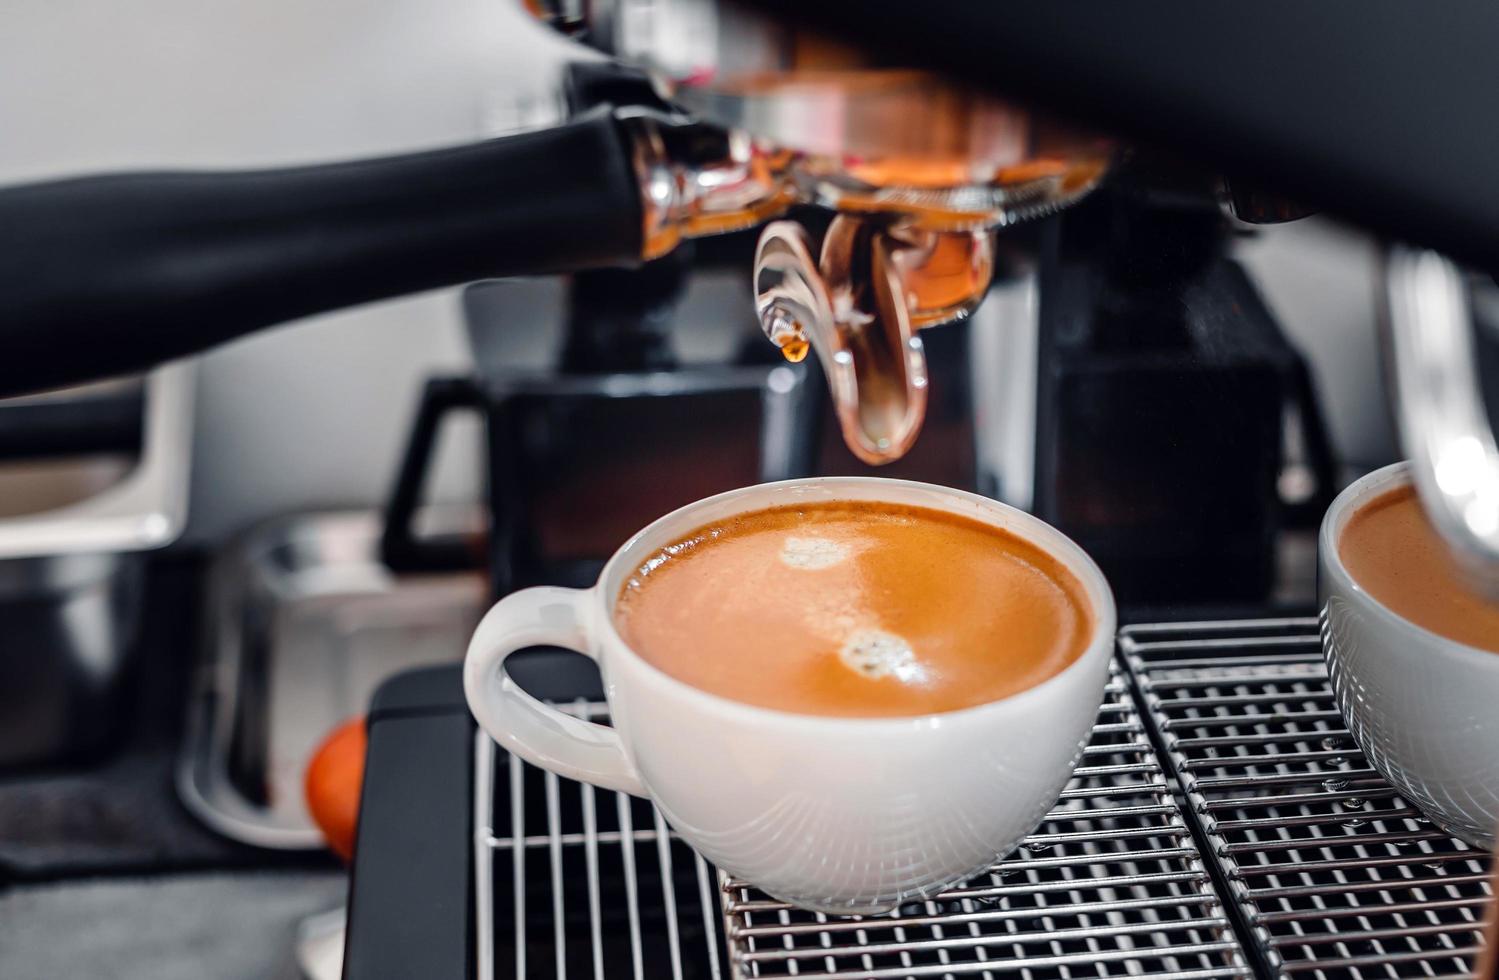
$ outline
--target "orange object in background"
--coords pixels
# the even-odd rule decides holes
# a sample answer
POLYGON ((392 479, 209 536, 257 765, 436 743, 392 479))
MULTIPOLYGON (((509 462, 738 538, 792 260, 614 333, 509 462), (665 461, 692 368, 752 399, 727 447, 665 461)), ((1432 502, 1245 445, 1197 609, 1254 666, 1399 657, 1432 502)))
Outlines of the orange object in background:
POLYGON ((332 731, 313 755, 305 774, 304 791, 310 816, 323 834, 330 848, 346 862, 351 860, 354 848, 367 743, 365 718, 359 717, 342 724, 332 731))

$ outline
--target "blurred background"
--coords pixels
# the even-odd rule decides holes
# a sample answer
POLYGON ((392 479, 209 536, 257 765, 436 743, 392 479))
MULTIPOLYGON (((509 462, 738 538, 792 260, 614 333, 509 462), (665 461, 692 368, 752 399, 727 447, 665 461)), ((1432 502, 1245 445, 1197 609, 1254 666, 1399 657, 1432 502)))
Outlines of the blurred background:
MULTIPOLYGON (((168 398, 184 418, 156 421, 181 437, 185 496, 169 490, 167 549, 135 570, 43 565, 26 538, 0 557, 16 562, 10 628, 0 619, 0 658, 7 658, 11 729, 0 728, 0 977, 336 977, 346 879, 301 796, 311 754, 339 724, 361 715, 379 681, 401 667, 457 658, 469 624, 492 593, 537 577, 587 580, 587 571, 515 571, 474 545, 473 516, 508 471, 473 411, 435 428, 437 448, 425 482, 423 528, 452 531, 447 557, 481 550, 468 569, 420 551, 401 581, 378 561, 381 526, 429 380, 545 369, 561 346, 561 325, 591 300, 556 278, 482 284, 369 305, 266 331, 196 357, 168 398), (75 666, 57 675, 35 664, 55 639, 75 666)), ((510 3, 493 0, 148 0, 126 5, 93 0, 9 0, 0 6, 0 184, 123 169, 238 168, 318 162, 464 143, 559 120, 562 63, 579 55, 510 3)), ((1375 329, 1379 252, 1365 234, 1318 218, 1235 230, 1230 243, 1287 338, 1306 360, 1336 458, 1346 473, 1362 472, 1397 458, 1375 329)), ((688 325, 674 347, 684 362, 729 360, 746 336, 757 342, 744 242, 725 259, 705 251, 673 302, 673 322, 688 325)), ((667 499, 628 491, 658 478, 607 470, 623 489, 604 498, 620 515, 575 548, 565 532, 591 507, 578 490, 604 477, 558 472, 532 515, 553 551, 590 550, 668 509, 667 499)), ((1001 424, 971 431, 977 458, 1029 462, 1030 443, 1001 424)), ((1274 594, 1290 608, 1310 601, 1310 540, 1305 527, 1290 549, 1290 582, 1274 594)), ((1025 304, 1024 293, 984 305, 972 323, 976 337, 1025 304)), ((823 469, 844 473, 857 464, 833 441, 823 469)), ((1033 489, 994 483, 985 489, 1025 504, 1033 489)), ((591 425, 552 421, 579 441, 591 425)), ((755 383, 776 363, 754 357, 755 383)), ((63 538, 85 525, 64 512, 63 538)), ((756 470, 725 464, 725 480, 756 470)), ((943 447, 939 417, 928 439, 943 447)))
MULTIPOLYGON (((317 4, 152 1, 148 9, 91 3, 15 0, 6 6, 0 65, 0 180, 13 181, 128 167, 241 167, 327 160, 463 142, 555 118, 557 74, 570 48, 510 3, 333 0, 317 4)), ((436 370, 460 369, 470 361, 456 290, 318 317, 314 323, 252 337, 203 356, 200 366, 188 541, 214 541, 274 514, 336 504, 374 504, 385 494, 422 380, 436 370)), ((1359 236, 1314 219, 1262 229, 1238 247, 1285 330, 1313 364, 1340 455, 1371 466, 1395 458, 1391 429, 1376 378, 1374 249, 1359 236)), ((472 499, 478 492, 474 453, 443 451, 434 486, 439 499, 472 499)), ((449 438, 473 441, 473 428, 449 438)))

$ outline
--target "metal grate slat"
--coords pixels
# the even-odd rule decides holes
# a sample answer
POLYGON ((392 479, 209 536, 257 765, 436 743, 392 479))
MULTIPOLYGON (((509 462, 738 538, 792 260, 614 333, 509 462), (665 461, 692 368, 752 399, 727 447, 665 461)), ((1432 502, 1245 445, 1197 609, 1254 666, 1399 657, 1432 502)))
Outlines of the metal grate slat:
MULTIPOLYGON (((1118 977, 1442 977, 1470 973, 1490 895, 1487 857, 1442 834, 1383 782, 1357 751, 1331 699, 1312 619, 1131 627, 1121 633, 1121 656, 1081 768, 1043 823, 1014 854, 957 888, 888 916, 841 920, 795 909, 713 870, 669 829, 650 803, 553 778, 508 756, 480 733, 475 808, 479 978, 559 975, 652 978, 1024 977, 1039 980, 1118 977)), ((567 710, 606 722, 604 705, 575 703, 567 710)))
MULTIPOLYGON (((1250 970, 1135 706, 1128 679, 1117 664, 1081 767, 1041 826, 1013 855, 958 888, 885 917, 833 918, 793 908, 713 871, 676 836, 649 803, 616 794, 615 806, 606 805, 608 794, 545 774, 507 755, 480 732, 476 786, 491 789, 490 798, 475 801, 476 881, 489 889, 475 901, 480 923, 480 979, 557 975, 652 978, 871 977, 1247 977, 1250 970)), ((571 704, 566 709, 589 719, 608 720, 603 704, 571 704)))
POLYGON ((1439 831, 1394 792, 1361 755, 1336 708, 1319 651, 1316 619, 1130 627, 1121 632, 1120 648, 1177 779, 1210 847, 1209 859, 1232 894, 1236 914, 1253 937, 1259 970, 1277 976, 1376 978, 1462 976, 1471 974, 1490 895, 1488 856, 1439 831), (1310 656, 1266 656, 1267 649, 1306 649, 1310 656))
POLYGON ((783 977, 998 977, 1061 978, 1250 976, 1250 967, 1220 903, 1138 713, 1125 675, 1116 667, 1092 741, 1059 804, 1013 855, 962 885, 891 915, 858 919, 831 919, 777 902, 742 881, 724 878, 724 910, 732 975, 738 980, 783 977))

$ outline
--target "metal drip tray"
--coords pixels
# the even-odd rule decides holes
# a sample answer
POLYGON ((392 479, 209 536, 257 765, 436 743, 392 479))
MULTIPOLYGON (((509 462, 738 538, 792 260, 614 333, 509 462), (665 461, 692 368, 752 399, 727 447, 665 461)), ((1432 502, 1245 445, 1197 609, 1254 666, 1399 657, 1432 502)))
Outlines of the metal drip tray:
MULTIPOLYGON (((351 933, 353 976, 712 978, 989 978, 1230 977, 1402 978, 1471 975, 1491 897, 1487 856, 1440 832, 1400 798, 1361 758, 1332 702, 1313 619, 1132 626, 1121 632, 1115 670, 1086 755, 1057 805, 1018 850, 960 887, 887 916, 838 919, 796 909, 716 872, 671 831, 650 803, 549 775, 505 754, 471 724, 455 671, 415 677, 372 729, 372 755, 395 760, 380 777, 390 803, 374 813, 406 849, 440 828, 445 842, 458 825, 473 831, 473 848, 435 848, 418 863, 389 859, 372 832, 355 883, 364 887, 364 927, 351 933), (398 960, 423 946, 416 937, 441 932, 444 969, 414 973, 398 960), (451 914, 462 901, 474 902, 472 917, 451 914), (446 776, 426 778, 440 757, 446 776), (422 933, 405 927, 425 915, 422 933)), ((599 721, 608 713, 584 679, 537 660, 551 687, 538 693, 599 721)))
POLYGON ((1315 618, 1232 623, 1134 627, 1124 630, 1119 641, 1220 875, 1238 909, 1261 973, 1278 976, 1408 977, 1471 974, 1489 902, 1488 855, 1440 832, 1397 794, 1364 760, 1336 708, 1322 659, 1315 618))
MULTIPOLYGON (((658 809, 645 800, 571 781, 533 767, 500 750, 485 732, 476 733, 475 872, 478 932, 477 970, 480 978, 550 976, 714 978, 724 975, 718 880, 709 865, 669 829, 658 809)), ((606 722, 606 705, 581 702, 571 707, 576 715, 606 722)))
MULTIPOLYGON (((1074 976, 1245 977, 1252 973, 1139 717, 1124 673, 1116 668, 1086 756, 1055 810, 1014 855, 957 889, 889 916, 844 919, 797 910, 716 873, 670 831, 651 804, 545 774, 502 752, 481 732, 477 737, 475 882, 479 977, 777 977, 1074 976)), ((605 713, 602 705, 577 704, 573 710, 597 719, 605 713)))

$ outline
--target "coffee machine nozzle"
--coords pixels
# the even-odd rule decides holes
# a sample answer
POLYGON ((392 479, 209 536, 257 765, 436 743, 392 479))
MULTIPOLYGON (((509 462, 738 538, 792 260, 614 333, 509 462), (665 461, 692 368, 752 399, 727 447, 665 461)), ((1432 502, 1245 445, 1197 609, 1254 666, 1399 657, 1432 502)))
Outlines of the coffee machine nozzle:
POLYGON ((1397 245, 1388 250, 1385 265, 1387 311, 1382 323, 1394 382, 1396 419, 1422 506, 1474 583, 1499 598, 1499 451, 1476 369, 1478 361, 1469 284, 1453 262, 1432 251, 1397 245))
POLYGON ((918 330, 964 318, 987 293, 994 269, 991 230, 1049 214, 1083 197, 1103 179, 1113 159, 1113 143, 927 72, 886 64, 825 35, 774 24, 738 5, 707 0, 625 0, 593 3, 549 2, 529 7, 543 19, 630 65, 585 63, 570 70, 570 101, 576 111, 610 101, 624 119, 642 192, 645 258, 661 254, 681 240, 762 223, 803 205, 834 213, 822 242, 795 216, 771 223, 762 235, 753 274, 757 311, 767 337, 795 361, 815 350, 825 373, 845 442, 857 458, 876 466, 902 457, 918 436, 925 412, 926 364, 918 330))
MULTIPOLYGON (((993 264, 987 230, 1057 210, 1096 187, 1114 157, 1109 144, 929 73, 912 71, 820 33, 775 22, 733 0, 528 0, 532 13, 647 72, 655 89, 699 119, 739 135, 779 162, 785 203, 816 204, 837 212, 818 255, 806 230, 793 222, 774 221, 761 238, 754 275, 757 310, 767 336, 795 358, 811 346, 823 363, 845 440, 857 457, 874 464, 900 458, 920 431, 927 381, 919 328, 964 317, 986 293, 993 264)), ((1477 383, 1466 297, 1458 272, 1439 255, 1396 247, 1387 261, 1387 346, 1393 360, 1398 421, 1423 502, 1442 534, 1480 582, 1499 590, 1499 452, 1477 383)), ((1223 179, 1223 207, 1234 219, 1257 224, 1297 220, 1311 209, 1235 178, 1223 179)))
MULTIPOLYGON (((845 438, 859 457, 877 463, 900 457, 920 429, 927 383, 921 329, 965 316, 986 292, 993 268, 991 232, 1066 207, 1096 188, 1119 160, 1115 143, 941 75, 764 14, 737 0, 526 0, 527 10, 612 57, 574 117, 561 125, 458 147, 357 162, 224 174, 146 173, 48 181, 0 190, 0 290, 8 314, 0 325, 0 396, 40 390, 158 364, 265 327, 355 304, 488 278, 632 265, 663 255, 681 240, 771 222, 761 243, 754 281, 762 327, 793 359, 815 349, 831 384, 845 438), (834 216, 818 242, 799 207, 834 216)), ((1389 264, 1390 333, 1407 452, 1415 462, 1423 501, 1454 548, 1491 582, 1499 582, 1499 452, 1476 392, 1451 270, 1436 255, 1398 253, 1389 264)), ((1249 221, 1292 219, 1303 210, 1243 186, 1228 194, 1235 215, 1249 221)), ((1475 221, 1446 234, 1415 221, 1417 195, 1406 193, 1399 226, 1460 246, 1475 221)), ((1493 254, 1470 241, 1468 255, 1493 254)))

